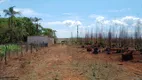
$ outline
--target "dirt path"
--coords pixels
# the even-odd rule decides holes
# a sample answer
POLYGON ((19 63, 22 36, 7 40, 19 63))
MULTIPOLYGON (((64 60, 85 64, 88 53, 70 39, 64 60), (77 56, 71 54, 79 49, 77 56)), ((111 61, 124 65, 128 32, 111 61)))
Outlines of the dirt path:
POLYGON ((0 76, 10 76, 19 77, 19 80, 140 80, 141 77, 142 79, 142 74, 139 73, 141 72, 136 73, 129 71, 131 69, 124 68, 127 66, 123 65, 118 65, 119 62, 112 62, 107 59, 107 58, 111 58, 108 56, 107 57, 101 54, 99 55, 95 55, 85 52, 87 51, 80 48, 72 47, 65 45, 56 45, 48 48, 45 48, 37 52, 31 54, 29 53, 25 54, 25 56, 21 58, 13 58, 13 59, 9 61, 8 65, 4 66, 1 65, 0 70, 1 73, 0 76))
POLYGON ((75 76, 77 75, 77 72, 73 70, 73 66, 70 64, 72 60, 72 56, 70 54, 67 49, 67 46, 63 45, 65 46, 61 46, 53 47, 44 51, 47 53, 42 57, 41 58, 41 59, 37 61, 34 61, 32 62, 36 64, 32 64, 35 66, 33 70, 29 77, 28 78, 25 80, 29 80, 28 79, 31 80, 32 78, 33 78, 35 79, 33 80, 59 80, 57 79, 62 80, 83 80, 83 77, 79 76, 75 76), (34 75, 36 77, 33 77, 34 75), (30 77, 31 77, 31 79, 30 78, 29 78, 30 77))

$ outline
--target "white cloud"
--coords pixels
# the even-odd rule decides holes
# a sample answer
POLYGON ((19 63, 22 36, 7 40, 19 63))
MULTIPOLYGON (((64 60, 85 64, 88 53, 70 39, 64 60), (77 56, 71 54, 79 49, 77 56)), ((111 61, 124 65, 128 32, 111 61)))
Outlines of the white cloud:
POLYGON ((136 20, 141 19, 133 16, 127 16, 125 18, 124 16, 121 20, 123 21, 130 20, 136 20))
POLYGON ((141 26, 142 28, 142 19, 138 19, 140 20, 136 20, 138 21, 134 23, 133 22, 132 27, 136 27, 141 26))
POLYGON ((83 24, 79 21, 71 20, 67 20, 63 21, 63 24, 70 27, 73 27, 78 25, 81 26, 83 24))
MULTIPOLYGON (((97 24, 101 24, 107 26, 117 26, 115 25, 120 26, 129 26, 127 25, 131 26, 135 24, 133 23, 135 23, 139 20, 141 20, 142 23, 142 19, 139 18, 134 16, 127 16, 120 18, 113 19, 109 20, 105 18, 106 17, 99 15, 93 14, 88 17, 93 18, 94 18, 97 24)), ((89 26, 90 28, 90 25, 89 26)))
POLYGON ((124 22, 125 22, 130 25, 132 25, 132 24, 137 22, 140 18, 139 18, 132 16, 128 16, 124 17, 120 20, 124 22))
POLYGON ((57 21, 53 22, 47 22, 48 25, 60 25, 64 24, 60 21, 57 21))
POLYGON ((36 16, 40 15, 40 14, 29 8, 16 8, 13 10, 18 11, 20 11, 22 15, 27 16, 36 16))
POLYGON ((108 20, 104 20, 106 21, 103 21, 104 26, 105 25, 108 25, 112 22, 108 20))
POLYGON ((95 25, 97 24, 93 23, 91 24, 85 27, 90 28, 97 26, 95 25))
POLYGON ((7 0, 0 0, 0 4, 6 1, 7 0))
POLYGON ((0 11, 0 14, 3 14, 3 11, 0 11))
POLYGON ((139 20, 141 18, 139 18, 132 16, 125 16, 127 17, 123 17, 121 20, 121 21, 129 23, 133 23, 139 20))
POLYGON ((26 8, 14 8, 15 11, 20 11, 23 16, 33 17, 36 16, 43 16, 44 14, 44 17, 52 17, 48 14, 44 13, 39 13, 33 10, 34 9, 26 8))
POLYGON ((119 26, 128 26, 128 24, 122 21, 118 20, 112 20, 112 22, 116 27, 116 25, 119 26))
POLYGON ((90 17, 88 18, 95 18, 101 15, 92 14, 88 16, 90 17))
POLYGON ((135 27, 137 26, 137 23, 133 23, 132 26, 135 27))
POLYGON ((110 10, 107 12, 119 12, 130 11, 132 9, 128 8, 123 8, 125 9, 114 10, 110 10))
POLYGON ((79 28, 80 31, 83 27, 81 22, 80 21, 70 20, 66 20, 62 21, 58 21, 46 22, 42 22, 41 20, 41 24, 42 26, 48 28, 46 27, 54 29, 53 28, 58 32, 56 32, 57 36, 57 37, 62 38, 66 38, 64 37, 68 38, 71 37, 71 33, 72 31, 74 38, 76 35, 76 25, 81 25, 79 26, 80 30, 79 28), (61 30, 60 28, 61 26, 61 30))
POLYGON ((79 25, 79 26, 83 24, 79 21, 77 21, 76 20, 75 25, 79 25))
POLYGON ((105 20, 105 17, 100 15, 92 14, 88 16, 90 17, 89 18, 95 19, 97 22, 101 22, 101 21, 105 20))
POLYGON ((71 26, 75 23, 74 22, 73 20, 67 20, 63 21, 63 24, 67 26, 71 26))
MULTIPOLYGON (((71 30, 69 29, 58 29, 56 33, 57 33, 58 38, 65 38, 76 37, 77 36, 77 32, 76 28, 75 28, 71 30), (72 35, 71 36, 71 34, 72 34, 72 35)), ((81 29, 79 29, 79 36, 84 36, 85 34, 85 30, 81 29)))
POLYGON ((43 27, 47 27, 58 26, 63 25, 62 22, 58 21, 49 22, 47 21, 40 21, 40 22, 43 27))
POLYGON ((103 16, 99 15, 98 15, 91 16, 94 18, 94 22, 87 25, 83 24, 81 21, 73 19, 60 21, 44 22, 40 24, 45 25, 42 27, 48 27, 53 26, 54 28, 58 26, 59 27, 70 27, 63 30, 59 30, 59 28, 57 28, 57 31, 58 37, 70 37, 72 31, 73 33, 76 37, 76 25, 81 25, 79 26, 80 30, 79 28, 80 35, 82 35, 82 37, 85 33, 85 31, 86 31, 90 30, 89 31, 93 29, 95 31, 97 30, 99 33, 100 31, 106 33, 108 32, 110 27, 116 28, 115 29, 115 33, 113 34, 118 34, 119 30, 121 26, 124 27, 130 31, 128 32, 132 32, 134 30, 130 28, 134 28, 132 27, 129 28, 129 26, 136 26, 138 25, 137 22, 139 19, 142 24, 142 19, 137 17, 131 16, 126 16, 119 18, 112 19, 108 19, 103 16), (61 35, 64 34, 66 35, 61 35), (130 23, 131 21, 131 25, 130 23))
POLYGON ((48 26, 59 25, 61 25, 69 27, 76 27, 77 25, 82 26, 82 23, 80 21, 70 20, 65 20, 63 21, 58 21, 46 22, 42 22, 40 23, 44 26, 42 27, 46 26, 44 27, 48 26))
POLYGON ((71 13, 63 13, 63 15, 66 15, 71 16, 73 14, 71 13))
POLYGON ((70 38, 71 36, 71 31, 66 29, 60 29, 56 30, 57 32, 56 33, 59 39, 60 38, 70 38))
POLYGON ((106 18, 102 16, 98 16, 97 18, 96 16, 96 21, 98 21, 99 22, 104 20, 106 18))
POLYGON ((89 14, 89 18, 95 19, 98 18, 103 17, 103 16, 95 14, 91 14, 90 16, 89 14))
MULTIPOLYGON (((101 25, 108 26, 122 26, 126 27, 129 26, 134 26, 137 22, 139 19, 141 23, 142 21, 142 19, 134 16, 126 16, 121 18, 111 19, 110 20, 105 18, 104 16, 94 14, 88 17, 93 18, 94 18, 94 19, 96 23, 94 24, 100 24, 96 26, 103 26, 101 25)), ((91 27, 91 25, 88 26, 91 27)), ((93 24, 93 26, 94 26, 94 25, 93 24)))

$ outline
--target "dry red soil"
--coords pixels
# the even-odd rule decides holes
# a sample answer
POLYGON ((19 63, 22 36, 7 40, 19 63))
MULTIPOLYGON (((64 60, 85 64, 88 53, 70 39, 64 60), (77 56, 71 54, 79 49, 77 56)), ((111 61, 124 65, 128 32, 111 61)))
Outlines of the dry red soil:
MULTIPOLYGON (((92 54, 87 52, 86 49, 80 48, 76 47, 78 46, 59 45, 55 45, 47 48, 43 48, 36 52, 32 53, 25 53, 23 57, 12 57, 8 59, 8 64, 6 65, 5 66, 3 62, 0 62, 0 77, 18 77, 18 80, 142 80, 142 63, 137 61, 136 59, 132 60, 134 61, 122 62, 121 59, 121 55, 119 54, 112 54, 108 55, 104 53, 100 53, 97 55, 92 54)), ((134 59, 135 58, 138 58, 142 60, 142 56, 140 55, 134 55, 134 59)))

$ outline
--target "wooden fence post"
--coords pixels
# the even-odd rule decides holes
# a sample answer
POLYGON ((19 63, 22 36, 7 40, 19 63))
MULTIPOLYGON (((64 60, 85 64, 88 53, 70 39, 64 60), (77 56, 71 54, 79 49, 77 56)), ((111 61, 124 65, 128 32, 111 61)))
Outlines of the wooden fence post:
POLYGON ((18 50, 16 50, 16 53, 18 57, 18 50))
POLYGON ((28 52, 28 43, 26 43, 26 52, 28 52))
POLYGON ((22 44, 20 45, 21 47, 21 56, 23 56, 23 50, 22 52, 23 48, 22 50, 22 44))
POLYGON ((32 43, 30 47, 31 47, 31 54, 32 52, 32 43))
POLYGON ((7 46, 5 46, 5 50, 4 54, 5 66, 7 63, 7 46))
POLYGON ((38 51, 38 44, 36 44, 36 51, 38 51))

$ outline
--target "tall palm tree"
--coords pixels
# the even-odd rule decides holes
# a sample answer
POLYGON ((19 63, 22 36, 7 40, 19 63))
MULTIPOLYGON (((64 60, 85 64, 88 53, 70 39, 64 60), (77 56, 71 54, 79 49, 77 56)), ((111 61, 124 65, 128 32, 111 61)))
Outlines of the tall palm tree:
POLYGON ((38 33, 39 29, 38 31, 39 27, 39 23, 38 22, 43 19, 35 17, 31 19, 33 20, 32 21, 36 23, 36 31, 38 35, 38 33))
POLYGON ((9 27, 11 27, 13 23, 13 18, 16 17, 14 16, 18 14, 19 16, 21 13, 17 11, 14 11, 14 7, 16 6, 13 6, 8 9, 3 10, 3 11, 5 14, 5 16, 9 16, 9 27))
POLYGON ((10 42, 13 42, 14 28, 13 30, 14 24, 14 19, 15 15, 18 15, 16 14, 20 15, 20 12, 14 10, 14 7, 16 6, 11 6, 13 7, 9 7, 8 9, 3 10, 3 11, 5 14, 5 16, 9 16, 8 22, 9 30, 8 30, 10 34, 10 42))

